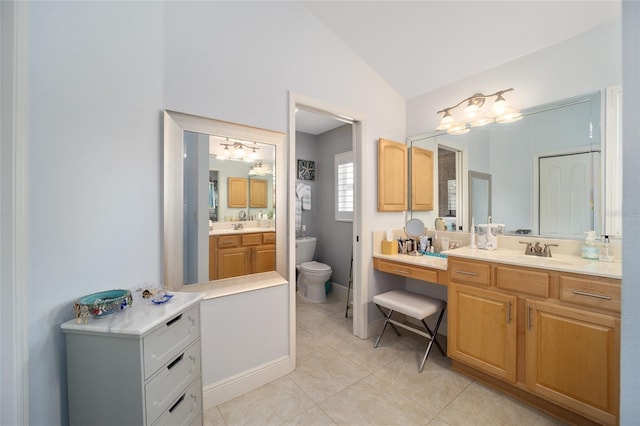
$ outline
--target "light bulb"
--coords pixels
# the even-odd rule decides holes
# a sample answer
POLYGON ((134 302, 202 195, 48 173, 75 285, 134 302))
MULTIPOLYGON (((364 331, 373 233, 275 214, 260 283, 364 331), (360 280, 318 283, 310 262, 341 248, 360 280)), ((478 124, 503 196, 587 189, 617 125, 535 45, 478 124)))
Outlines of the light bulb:
POLYGON ((470 101, 467 107, 465 108, 463 117, 464 116, 465 120, 471 122, 475 119, 477 115, 481 113, 481 112, 478 106, 470 101))
POLYGON ((223 155, 222 153, 224 159, 229 159, 230 157, 230 152, 228 148, 228 146, 225 146, 223 153, 223 155))
POLYGON ((490 123, 494 121, 493 117, 488 117, 484 112, 480 110, 476 115, 474 119, 470 124, 471 126, 476 127, 480 127, 490 123))
POLYGON ((447 111, 446 109, 445 114, 436 130, 448 130, 451 126, 455 124, 455 122, 453 118, 450 114, 448 110, 447 111))

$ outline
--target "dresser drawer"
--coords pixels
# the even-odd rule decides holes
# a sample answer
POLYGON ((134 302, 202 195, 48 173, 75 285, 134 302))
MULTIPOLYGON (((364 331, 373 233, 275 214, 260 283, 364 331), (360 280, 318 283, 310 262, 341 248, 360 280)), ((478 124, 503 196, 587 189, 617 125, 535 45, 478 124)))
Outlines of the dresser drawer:
POLYGON ((175 359, 185 348, 199 337, 200 321, 199 306, 195 306, 190 309, 180 314, 169 320, 164 324, 158 327, 143 339, 143 351, 145 379, 147 379, 156 371, 161 367, 175 359))
POLYGON ((434 283, 438 283, 438 275, 437 271, 419 267, 419 266, 408 265, 407 263, 396 262, 375 258, 374 260, 375 268, 381 271, 403 276, 415 279, 434 283))
POLYGON ((271 232, 267 233, 263 233, 262 236, 262 244, 275 244, 276 242, 276 238, 275 233, 271 232))
POLYGON ((495 283, 497 288, 504 290, 527 294, 529 295, 547 298, 549 297, 550 280, 549 273, 542 271, 534 271, 525 269, 503 266, 495 266, 495 283))
POLYGON ((619 281, 602 279, 561 275, 559 280, 560 286, 560 299, 564 301, 576 304, 619 312, 621 304, 621 288, 619 281))
POLYGON ((484 287, 489 287, 491 282, 490 279, 490 273, 491 269, 490 264, 460 260, 449 257, 448 260, 448 266, 449 280, 453 282, 483 286, 484 287))
POLYGON ((181 396, 192 382, 200 377, 201 373, 201 347, 200 342, 198 339, 194 344, 189 347, 163 368, 145 385, 145 394, 147 417, 147 422, 152 423, 181 396))
POLYGON ((171 403, 170 408, 163 413, 152 426, 179 426, 191 425, 202 416, 202 383, 200 378, 183 393, 171 403))
POLYGON ((258 245, 262 244, 263 237, 262 234, 243 234, 241 235, 242 241, 242 246, 253 245, 258 245))
POLYGON ((238 235, 230 235, 226 236, 218 236, 217 239, 217 247, 220 248, 229 248, 238 247, 240 244, 240 239, 238 235))

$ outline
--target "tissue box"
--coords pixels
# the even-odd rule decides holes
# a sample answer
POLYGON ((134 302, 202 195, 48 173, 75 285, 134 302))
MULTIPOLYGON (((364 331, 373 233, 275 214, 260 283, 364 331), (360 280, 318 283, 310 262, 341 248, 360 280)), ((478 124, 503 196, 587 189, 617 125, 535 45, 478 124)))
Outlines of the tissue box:
POLYGON ((381 252, 382 254, 393 255, 398 254, 398 242, 396 241, 390 241, 384 240, 382 241, 381 242, 381 252))

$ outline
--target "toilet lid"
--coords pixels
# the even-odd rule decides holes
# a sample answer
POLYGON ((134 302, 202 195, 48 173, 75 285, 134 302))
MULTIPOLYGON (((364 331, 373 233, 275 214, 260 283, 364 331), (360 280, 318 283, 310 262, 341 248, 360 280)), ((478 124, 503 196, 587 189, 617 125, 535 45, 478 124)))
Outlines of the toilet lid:
POLYGON ((302 270, 310 272, 320 272, 332 270, 331 269, 328 265, 319 262, 313 261, 309 262, 305 262, 300 265, 302 270))

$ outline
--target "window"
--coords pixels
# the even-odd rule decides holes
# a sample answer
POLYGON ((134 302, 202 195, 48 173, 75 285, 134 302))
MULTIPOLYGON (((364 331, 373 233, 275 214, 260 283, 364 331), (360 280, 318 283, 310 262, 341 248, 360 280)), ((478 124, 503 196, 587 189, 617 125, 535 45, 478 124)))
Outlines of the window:
POLYGON ((354 200, 354 171, 353 154, 351 151, 335 155, 335 220, 353 222, 354 200))

